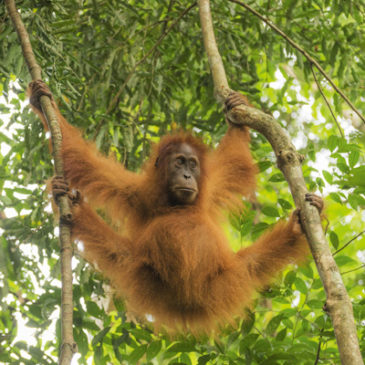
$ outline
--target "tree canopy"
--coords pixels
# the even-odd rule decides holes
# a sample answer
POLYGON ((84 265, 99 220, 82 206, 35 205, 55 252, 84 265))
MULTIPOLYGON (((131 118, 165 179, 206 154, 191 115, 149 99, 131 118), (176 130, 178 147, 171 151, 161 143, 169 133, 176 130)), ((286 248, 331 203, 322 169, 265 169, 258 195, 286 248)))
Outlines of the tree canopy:
MULTIPOLYGON (((170 1, 41 1, 23 0, 17 5, 31 39, 36 58, 65 117, 76 126, 107 155, 113 155, 130 170, 138 171, 149 152, 150 144, 167 132, 179 128, 192 130, 211 146, 216 146, 226 129, 222 109, 214 99, 213 84, 203 44, 197 6, 194 2, 170 1)), ((328 239, 352 301, 361 349, 365 355, 365 237, 364 214, 362 210, 365 206, 364 123, 323 77, 301 52, 259 18, 235 3, 218 0, 211 4, 216 37, 231 88, 244 93, 255 106, 272 115, 287 131, 300 153, 304 155, 303 171, 309 190, 325 194, 328 239)), ((60 270, 58 236, 44 183, 53 174, 51 158, 42 125, 26 104, 26 88, 30 78, 17 37, 4 7, 0 11, 0 110, 1 114, 0 199, 0 267, 1 318, 0 325, 0 361, 14 364, 56 364, 60 343, 60 270)), ((258 295, 255 305, 233 328, 228 326, 215 339, 186 337, 169 338, 162 334, 154 334, 148 326, 134 323, 124 310, 123 302, 114 298, 103 278, 78 256, 73 260, 74 282, 74 336, 79 348, 78 364, 87 364, 92 360, 97 364, 119 363, 174 364, 334 364, 340 361, 331 321, 323 309, 325 294, 312 259, 300 267, 289 267, 271 286, 258 295)), ((278 27, 320 65, 338 87, 364 116, 365 62, 365 5, 364 1, 292 0, 277 2, 263 0, 252 2, 252 7, 278 27)), ((260 169, 258 178, 257 201, 240 215, 232 215, 225 229, 235 249, 249 244, 280 218, 286 218, 295 207, 283 175, 277 167, 270 144, 258 132, 252 132, 252 151, 260 169)))

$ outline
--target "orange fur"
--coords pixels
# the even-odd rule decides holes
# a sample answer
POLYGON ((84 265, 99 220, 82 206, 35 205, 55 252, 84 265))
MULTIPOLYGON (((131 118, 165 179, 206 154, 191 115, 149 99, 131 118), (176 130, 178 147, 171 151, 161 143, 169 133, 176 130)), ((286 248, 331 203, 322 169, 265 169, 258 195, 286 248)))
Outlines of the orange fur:
POLYGON ((252 160, 249 148, 249 135, 246 128, 231 126, 217 149, 210 152, 200 141, 189 134, 180 133, 162 138, 140 174, 129 172, 113 159, 101 156, 93 144, 83 140, 79 131, 67 123, 57 109, 63 136, 62 156, 64 161, 65 175, 72 188, 78 189, 87 200, 74 207, 73 237, 84 242, 86 259, 96 263, 98 267, 127 301, 128 308, 143 319, 146 314, 153 315, 156 327, 165 326, 171 331, 209 332, 242 312, 243 308, 249 304, 254 291, 270 282, 273 275, 287 264, 304 257, 308 250, 303 234, 294 229, 294 217, 288 223, 280 222, 251 246, 236 253, 232 251, 219 225, 220 219, 219 212, 223 209, 233 209, 241 204, 241 196, 251 194, 255 187, 256 168, 252 160), (187 143, 194 148, 199 158, 202 170, 198 198, 195 204, 179 207, 168 207, 166 195, 166 159, 173 148, 182 143, 187 143), (124 222, 126 229, 122 235, 111 227, 94 212, 94 207, 103 208, 114 222, 124 222))

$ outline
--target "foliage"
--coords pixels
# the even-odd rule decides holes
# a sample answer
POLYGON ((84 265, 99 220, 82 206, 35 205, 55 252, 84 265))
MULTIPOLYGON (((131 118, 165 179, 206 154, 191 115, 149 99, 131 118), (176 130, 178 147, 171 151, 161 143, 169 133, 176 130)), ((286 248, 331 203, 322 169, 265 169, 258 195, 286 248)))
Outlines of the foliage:
MULTIPOLYGON (((103 152, 114 155, 131 170, 138 170, 148 153, 150 141, 177 127, 192 129, 212 146, 216 145, 226 129, 221 109, 214 100, 211 77, 202 43, 197 6, 191 10, 170 29, 171 25, 190 3, 179 1, 99 1, 43 1, 23 0, 17 5, 31 37, 36 57, 67 119, 84 130, 103 152)), ((365 261, 364 215, 365 197, 364 138, 361 124, 338 95, 320 78, 321 85, 346 135, 341 137, 313 79, 308 61, 267 26, 235 4, 219 0, 212 3, 216 35, 231 87, 248 95, 256 106, 274 115, 287 130, 297 147, 306 158, 303 168, 308 187, 327 195, 328 238, 334 252, 358 235, 355 239, 335 256, 353 304, 360 342, 365 355, 365 321, 364 270, 357 270, 365 261)), ((0 29, 0 110, 4 117, 1 124, 0 140, 2 151, 0 158, 0 211, 6 214, 1 219, 0 263, 1 269, 0 362, 16 364, 55 364, 59 347, 60 264, 57 237, 43 182, 52 175, 51 156, 39 121, 24 104, 26 86, 30 80, 13 27, 2 6, 0 29)), ((214 339, 185 337, 170 339, 162 334, 153 334, 148 326, 137 325, 127 318, 121 302, 111 303, 111 310, 105 310, 111 295, 101 276, 78 257, 74 262, 74 333, 81 355, 77 363, 84 364, 93 359, 96 364, 119 363, 172 364, 304 364, 333 364, 339 362, 332 325, 323 309, 325 294, 313 262, 286 270, 270 289, 264 291, 244 320, 238 320, 236 328, 226 328, 214 339)), ((255 9, 275 23, 318 61, 335 82, 364 115, 365 64, 360 52, 365 48, 364 1, 288 0, 280 2, 262 0, 253 2, 255 9)), ((250 210, 231 218, 226 230, 236 248, 249 243, 280 217, 286 217, 293 208, 293 203, 268 142, 254 131, 251 148, 260 168, 257 211, 250 210)))

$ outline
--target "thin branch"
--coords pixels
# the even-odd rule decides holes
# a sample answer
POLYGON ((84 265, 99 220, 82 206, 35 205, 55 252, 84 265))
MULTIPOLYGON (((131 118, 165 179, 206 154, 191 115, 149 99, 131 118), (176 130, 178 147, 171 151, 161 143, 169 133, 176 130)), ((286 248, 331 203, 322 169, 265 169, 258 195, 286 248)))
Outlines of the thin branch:
POLYGON ((322 342, 322 336, 324 329, 322 328, 320 332, 320 336, 317 349, 316 358, 314 364, 315 365, 317 365, 320 359, 320 354, 322 342))
POLYGON ((344 249, 349 245, 355 240, 359 237, 365 233, 365 230, 361 232, 354 237, 343 246, 334 252, 333 255, 334 256, 344 249))
POLYGON ((313 68, 313 64, 310 64, 312 74, 315 82, 326 104, 329 109, 334 120, 342 137, 344 137, 343 131, 342 130, 334 113, 325 95, 324 94, 321 86, 317 79, 315 72, 313 68))
POLYGON ((363 264, 359 266, 358 267, 351 270, 345 272, 341 272, 341 275, 343 275, 359 270, 365 267, 365 264, 363 264))
MULTIPOLYGON (((341 359, 343 365, 363 365, 363 361, 361 356, 351 303, 342 280, 339 270, 332 255, 321 225, 321 221, 317 209, 305 201, 305 195, 308 191, 304 179, 301 164, 303 157, 296 151, 287 134, 274 118, 258 110, 248 106, 240 105, 227 113, 228 119, 239 125, 245 125, 258 131, 266 137, 272 146, 277 158, 278 165, 287 181, 297 208, 301 210, 303 227, 327 296, 326 306, 332 321, 341 359)), ((199 0, 200 17, 204 42, 210 63, 215 88, 219 94, 219 101, 229 93, 229 89, 223 65, 215 40, 212 23, 209 0, 199 0), (211 59, 215 61, 212 67, 211 59)))
POLYGON ((175 1, 176 0, 170 0, 167 11, 167 15, 166 16, 164 20, 163 18, 163 25, 161 33, 162 36, 165 33, 169 20, 168 16, 170 13, 172 9, 173 5, 175 1))
POLYGON ((286 34, 268 19, 263 16, 258 12, 252 8, 248 5, 238 0, 228 0, 239 5, 243 7, 250 12, 263 21, 277 33, 281 36, 292 46, 305 56, 308 61, 317 68, 320 73, 324 76, 335 90, 358 116, 359 116, 365 124, 365 118, 360 112, 352 103, 347 97, 336 85, 329 76, 323 69, 317 61, 313 58, 301 47, 293 40, 286 34))
MULTIPOLYGON (((73 338, 73 311, 72 288, 72 269, 71 265, 72 253, 72 247, 70 229, 70 225, 62 223, 71 220, 72 217, 67 197, 60 197, 59 207, 60 211, 60 234, 62 287, 61 312, 62 342, 59 363, 63 365, 70 364, 74 353, 77 352, 77 346, 73 338)), ((38 80, 42 78, 40 65, 38 65, 33 52, 28 34, 16 8, 14 0, 5 0, 6 7, 20 41, 24 57, 33 81, 38 80)), ((41 106, 48 123, 52 138, 52 149, 54 161, 54 167, 56 175, 63 176, 63 162, 61 157, 62 135, 54 109, 48 96, 42 96, 40 99, 41 106)))
POLYGON ((127 76, 118 91, 109 104, 106 113, 109 114, 118 104, 119 99, 126 86, 132 77, 136 70, 138 66, 144 62, 155 50, 162 42, 172 29, 181 19, 184 16, 193 8, 198 4, 195 2, 184 10, 178 17, 165 31, 160 37, 157 41, 141 59, 135 64, 133 68, 127 76))

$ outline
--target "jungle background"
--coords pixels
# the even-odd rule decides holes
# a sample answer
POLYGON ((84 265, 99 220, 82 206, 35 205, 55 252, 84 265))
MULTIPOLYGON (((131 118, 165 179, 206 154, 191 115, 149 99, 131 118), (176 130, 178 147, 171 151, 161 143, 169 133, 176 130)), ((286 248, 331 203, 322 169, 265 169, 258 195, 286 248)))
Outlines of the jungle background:
MULTIPOLYGON (((169 131, 180 128, 192 130, 213 148, 218 144, 226 129, 222 107, 215 101, 211 76, 203 45, 197 6, 189 7, 195 3, 176 0, 151 0, 130 1, 97 0, 43 1, 22 0, 16 3, 30 36, 36 57, 64 115, 107 155, 113 155, 130 170, 138 171, 148 155, 150 144, 169 131)), ((317 71, 317 84, 307 59, 263 22, 240 6, 228 1, 217 0, 211 3, 216 36, 231 88, 245 94, 256 107, 274 116, 287 131, 296 147, 305 157, 303 172, 309 189, 325 196, 328 239, 352 301, 361 349, 365 355, 365 213, 364 124, 317 71), (328 100, 336 119, 332 115, 321 93, 321 89, 328 100)), ((58 233, 45 189, 45 181, 54 174, 47 139, 40 121, 29 109, 25 91, 30 80, 17 37, 4 6, 0 6, 0 214, 0 290, 1 302, 0 325, 0 362, 15 364, 56 364, 60 342, 60 271, 58 233)), ((154 333, 148 325, 134 324, 127 316, 122 302, 112 298, 111 290, 98 272, 76 255, 73 260, 74 282, 74 335, 79 351, 72 363, 119 364, 339 364, 339 356, 330 319, 323 310, 325 294, 313 260, 300 267, 291 266, 280 275, 271 287, 260 293, 245 319, 238 319, 235 327, 227 327, 215 338, 169 337, 154 333)), ((247 3, 273 22, 319 63, 336 84, 361 112, 365 115, 365 1, 287 0, 280 1, 260 0, 247 3)), ((235 250, 249 244, 279 219, 288 217, 294 206, 287 184, 278 168, 270 145, 259 133, 252 131, 252 152, 259 167, 257 202, 239 216, 230 215, 225 229, 235 250)))

